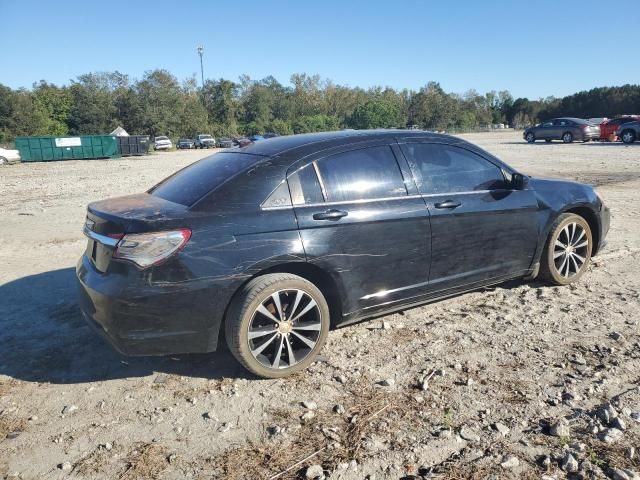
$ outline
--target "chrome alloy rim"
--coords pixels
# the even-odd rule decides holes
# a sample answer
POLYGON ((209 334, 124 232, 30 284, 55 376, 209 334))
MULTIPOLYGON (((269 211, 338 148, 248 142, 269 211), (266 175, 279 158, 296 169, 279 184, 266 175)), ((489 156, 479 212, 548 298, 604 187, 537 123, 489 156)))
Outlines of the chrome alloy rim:
POLYGON ((571 135, 567 133, 567 134, 564 135, 563 140, 564 142, 569 143, 571 139, 571 135))
POLYGON ((625 132, 622 137, 624 142, 627 143, 631 142, 632 136, 631 132, 625 132))
POLYGON ((555 241, 553 255, 555 267, 559 274, 566 278, 570 278, 579 273, 586 261, 589 244, 585 229, 577 223, 573 222, 566 225, 557 237, 555 241))
POLYGON ((316 302, 309 293, 298 289, 286 289, 274 293, 265 299, 256 309, 249 325, 248 336, 248 342, 251 353, 255 359, 267 368, 276 369, 288 368, 293 366, 306 358, 314 348, 320 337, 322 327, 320 310, 316 302))

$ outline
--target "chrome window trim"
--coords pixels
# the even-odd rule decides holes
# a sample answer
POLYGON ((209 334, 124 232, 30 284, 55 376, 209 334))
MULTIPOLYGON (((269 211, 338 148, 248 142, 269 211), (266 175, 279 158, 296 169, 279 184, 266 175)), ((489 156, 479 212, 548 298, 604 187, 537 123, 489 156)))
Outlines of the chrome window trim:
POLYGON ((109 247, 114 248, 118 245, 119 239, 115 239, 104 235, 99 234, 89 229, 85 226, 83 229, 83 234, 89 238, 102 244, 109 247))
POLYGON ((328 199, 327 194, 323 179, 316 161, 313 161, 312 164, 316 174, 318 181, 319 182, 322 194, 325 201, 326 203, 327 197, 328 199))
POLYGON ((262 210, 278 210, 305 207, 315 207, 351 204, 360 204, 372 202, 390 201, 394 201, 406 199, 426 198, 437 197, 442 197, 460 195, 483 194, 499 191, 513 191, 509 189, 496 189, 494 190, 482 190, 459 192, 454 192, 430 194, 418 194, 390 197, 386 197, 371 199, 365 199, 346 201, 339 201, 331 202, 295 204, 286 206, 268 207, 261 207, 262 210))

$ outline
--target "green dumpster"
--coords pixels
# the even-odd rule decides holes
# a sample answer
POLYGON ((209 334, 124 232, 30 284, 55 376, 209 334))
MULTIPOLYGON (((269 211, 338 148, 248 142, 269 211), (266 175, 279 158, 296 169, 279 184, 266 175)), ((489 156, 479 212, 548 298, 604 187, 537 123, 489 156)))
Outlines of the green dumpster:
POLYGON ((51 136, 41 137, 19 137, 15 139, 15 144, 20 153, 22 162, 51 161, 60 160, 83 159, 112 158, 119 157, 117 137, 109 135, 89 135, 73 137, 55 137, 51 136))

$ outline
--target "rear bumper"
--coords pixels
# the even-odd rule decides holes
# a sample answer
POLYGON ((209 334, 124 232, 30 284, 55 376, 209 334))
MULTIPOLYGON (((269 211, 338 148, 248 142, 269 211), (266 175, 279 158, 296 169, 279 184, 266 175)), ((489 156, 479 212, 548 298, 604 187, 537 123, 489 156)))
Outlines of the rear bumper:
POLYGON ((111 275, 98 272, 87 257, 83 256, 79 261, 76 270, 78 283, 80 307, 89 325, 97 331, 118 351, 127 355, 164 355, 168 354, 210 352, 216 349, 221 318, 215 318, 213 301, 214 295, 210 288, 168 285, 154 286, 142 271, 129 275, 111 275))
POLYGON ((582 135, 582 139, 585 140, 589 140, 600 139, 600 132, 584 132, 582 135))

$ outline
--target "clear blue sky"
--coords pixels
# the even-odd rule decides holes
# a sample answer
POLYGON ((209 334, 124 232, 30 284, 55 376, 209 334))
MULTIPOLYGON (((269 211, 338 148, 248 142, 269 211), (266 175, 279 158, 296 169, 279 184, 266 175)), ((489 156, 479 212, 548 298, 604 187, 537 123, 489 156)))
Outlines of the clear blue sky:
POLYGON ((592 87, 640 83, 640 62, 637 35, 640 30, 640 6, 635 1, 610 3, 603 0, 539 0, 523 2, 518 0, 358 1, 340 0, 292 1, 171 1, 71 0, 0 0, 0 83, 13 87, 27 87, 41 79, 64 85, 81 73, 118 70, 138 79, 146 69, 165 68, 181 79, 200 73, 196 45, 205 45, 205 77, 236 79, 243 73, 257 79, 272 75, 285 84, 293 72, 317 73, 340 84, 367 87, 377 85, 416 89, 432 80, 440 82, 446 91, 461 93, 471 88, 481 91, 509 89, 514 96, 543 97, 550 95, 561 96, 592 87), (633 50, 625 60, 623 46, 633 50))

